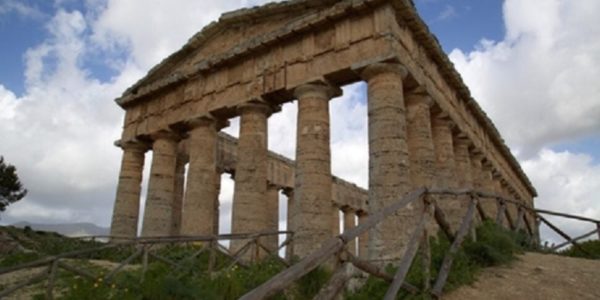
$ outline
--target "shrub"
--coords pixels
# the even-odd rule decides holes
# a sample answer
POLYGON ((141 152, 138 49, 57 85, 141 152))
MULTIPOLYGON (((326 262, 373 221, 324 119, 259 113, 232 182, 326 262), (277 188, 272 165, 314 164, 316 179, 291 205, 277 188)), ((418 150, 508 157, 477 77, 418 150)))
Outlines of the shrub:
POLYGON ((580 243, 579 244, 587 253, 582 252, 579 248, 571 246, 571 247, 567 249, 560 252, 559 254, 567 256, 574 257, 593 259, 600 259, 600 240, 591 240, 580 243))

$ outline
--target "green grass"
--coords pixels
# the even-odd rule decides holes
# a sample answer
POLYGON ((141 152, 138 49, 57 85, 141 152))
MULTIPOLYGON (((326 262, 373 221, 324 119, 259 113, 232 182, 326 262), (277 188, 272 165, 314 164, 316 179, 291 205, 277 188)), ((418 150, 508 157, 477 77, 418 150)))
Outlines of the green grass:
MULTIPOLYGON (((200 249, 201 243, 184 245, 166 245, 156 250, 156 254, 180 263, 182 268, 175 270, 161 262, 151 260, 142 282, 141 257, 131 262, 138 267, 121 271, 109 283, 101 279, 109 270, 84 260, 71 264, 97 275, 97 280, 88 280, 60 269, 56 283, 58 299, 236 299, 286 268, 277 258, 269 258, 247 267, 236 266, 228 270, 211 274, 207 273, 209 253, 205 252, 191 260, 181 261, 200 249)), ((477 241, 466 239, 462 247, 455 255, 453 264, 444 291, 448 291, 473 282, 481 268, 509 263, 515 259, 515 255, 523 251, 528 244, 524 234, 511 232, 491 222, 485 222, 477 228, 477 241)), ((62 252, 96 247, 103 244, 70 239, 56 235, 36 232, 20 233, 18 231, 11 234, 26 234, 21 239, 29 239, 31 243, 25 247, 35 249, 36 253, 14 253, 0 260, 0 266, 7 266, 62 252)), ((331 272, 319 267, 303 277, 283 292, 271 299, 311 299, 330 278, 331 272)), ((430 238, 431 253, 430 284, 432 286, 451 243, 442 233, 430 238)), ((360 290, 345 295, 347 299, 381 299, 390 285, 379 278, 370 277, 360 290)), ((104 251, 83 257, 118 262, 122 261, 136 251, 131 246, 104 251)), ((422 290, 424 283, 424 272, 421 255, 419 252, 409 270, 406 281, 422 290)), ((398 299, 429 299, 429 295, 425 293, 413 295, 401 290, 398 299)), ((229 265, 231 258, 220 254, 216 256, 217 266, 223 267, 229 265)), ((393 275, 396 270, 389 265, 386 271, 393 275)), ((39 299, 44 299, 40 289, 39 299)))
MULTIPOLYGON (((445 292, 453 290, 460 286, 472 283, 476 278, 478 272, 485 267, 506 264, 516 259, 516 254, 523 252, 528 242, 523 233, 514 233, 487 220, 476 229, 477 242, 468 237, 454 257, 453 264, 444 288, 445 292)), ((450 247, 450 242, 442 233, 430 238, 431 259, 430 276, 432 287, 438 274, 444 258, 450 247)), ((346 299, 357 300, 382 299, 389 286, 384 280, 370 276, 363 287, 353 293, 347 293, 346 299)), ((422 262, 422 256, 419 252, 413 261, 405 281, 422 290, 424 286, 424 268, 422 262)), ((402 289, 396 298, 401 299, 432 299, 427 292, 412 295, 402 289)), ((386 270, 391 276, 396 272, 395 268, 388 266, 386 270)))
POLYGON ((600 240, 592 240, 578 243, 587 253, 583 252, 579 248, 571 246, 571 247, 565 250, 559 252, 559 254, 566 256, 573 257, 585 258, 590 259, 600 259, 600 240))

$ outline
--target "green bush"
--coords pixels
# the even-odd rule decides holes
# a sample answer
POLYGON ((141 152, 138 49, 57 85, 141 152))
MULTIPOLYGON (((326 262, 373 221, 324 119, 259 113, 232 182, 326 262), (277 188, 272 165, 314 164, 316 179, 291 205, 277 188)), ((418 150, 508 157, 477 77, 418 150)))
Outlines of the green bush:
POLYGON ((558 253, 566 256, 593 259, 600 259, 600 240, 591 240, 583 242, 578 244, 588 253, 583 252, 578 248, 572 246, 569 248, 558 253))
MULTIPOLYGON (((515 233, 487 220, 476 228, 477 241, 473 241, 468 236, 463 245, 454 255, 453 263, 443 291, 450 291, 460 286, 474 282, 480 269, 484 267, 506 264, 515 259, 517 253, 521 253, 528 242, 523 233, 515 233)), ((445 257, 450 247, 451 243, 444 234, 439 233, 436 237, 430 237, 431 264, 429 285, 433 286, 445 257)), ((390 285, 383 280, 370 276, 362 288, 355 292, 347 294, 347 299, 357 300, 382 299, 390 285)), ((413 261, 405 280, 422 291, 424 287, 424 272, 421 253, 418 253, 413 261)), ((432 299, 428 293, 411 294, 401 289, 398 295, 397 299, 432 299)), ((395 274, 396 269, 389 266, 385 270, 391 275, 395 274)))

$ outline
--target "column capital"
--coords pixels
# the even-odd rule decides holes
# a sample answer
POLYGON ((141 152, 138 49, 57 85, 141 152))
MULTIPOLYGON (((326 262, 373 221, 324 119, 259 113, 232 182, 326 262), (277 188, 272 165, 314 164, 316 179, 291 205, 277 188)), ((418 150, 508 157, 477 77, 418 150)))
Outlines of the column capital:
POLYGON ((482 161, 482 165, 484 169, 484 170, 492 172, 494 171, 494 167, 490 160, 484 157, 484 159, 482 161))
POLYGON ((276 189, 278 191, 282 189, 282 187, 276 184, 275 184, 268 182, 267 185, 267 189, 276 189))
POLYGON ((188 130, 192 130, 199 127, 214 126, 217 131, 225 127, 229 126, 229 121, 216 118, 211 115, 205 115, 201 116, 197 116, 189 119, 184 122, 188 130))
POLYGON ((120 148, 124 150, 125 151, 129 151, 145 153, 146 152, 150 149, 150 145, 148 143, 135 139, 131 140, 126 140, 128 141, 119 140, 115 141, 114 144, 115 146, 120 148))
POLYGON ((167 140, 176 141, 176 142, 182 139, 182 138, 181 134, 168 130, 159 130, 159 131, 149 134, 150 138, 154 141, 162 139, 167 140))
POLYGON ((319 80, 313 82, 302 84, 298 86, 294 89, 294 96, 299 99, 307 94, 315 93, 318 94, 325 95, 325 98, 330 99, 336 97, 341 96, 343 92, 340 88, 329 83, 323 80, 319 80))
POLYGON ((432 116, 432 127, 436 127, 441 126, 448 127, 452 130, 456 125, 454 122, 447 113, 442 111, 443 112, 434 113, 432 116))
POLYGON ((455 137, 454 141, 457 146, 461 146, 468 147, 474 144, 472 142, 463 132, 456 134, 455 137))
POLYGON ((282 193, 287 197, 292 197, 294 194, 294 189, 290 187, 286 187, 282 189, 282 193))
POLYGON ((277 110, 277 109, 262 99, 255 99, 239 105, 236 108, 238 112, 240 114, 247 111, 257 111, 266 115, 269 116, 274 112, 277 110))
POLYGON ((375 63, 365 67, 360 73, 360 76, 364 79, 368 81, 374 77, 383 74, 390 73, 399 75, 402 79, 406 78, 408 74, 408 70, 402 64, 396 63, 375 63))
POLYGON ((425 105, 430 108, 432 107, 434 103, 433 99, 429 94, 419 91, 418 92, 412 93, 412 92, 405 95, 405 102, 407 106, 417 105, 420 104, 425 105))
POLYGON ((341 209, 344 214, 354 213, 356 216, 357 211, 353 208, 349 206, 345 205, 346 206, 342 206, 341 209))

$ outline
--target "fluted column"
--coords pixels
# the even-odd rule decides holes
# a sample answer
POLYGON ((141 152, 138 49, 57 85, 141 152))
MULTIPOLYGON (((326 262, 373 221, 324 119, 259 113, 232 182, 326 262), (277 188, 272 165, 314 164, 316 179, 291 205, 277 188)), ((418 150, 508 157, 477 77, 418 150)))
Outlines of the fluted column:
MULTIPOLYGON (((279 227, 279 187, 271 184, 269 184, 267 188, 266 195, 266 211, 267 215, 266 224, 266 231, 273 232, 278 231, 279 227)), ((272 253, 276 253, 278 246, 278 235, 271 235, 264 238, 264 246, 272 252, 272 253)))
MULTIPOLYGON (((351 230, 356 227, 356 222, 355 217, 356 215, 354 210, 347 208, 343 210, 344 218, 344 232, 351 230)), ((346 246, 349 252, 356 256, 357 252, 356 248, 357 244, 357 239, 352 239, 354 240, 349 241, 346 246)))
MULTIPOLYGON (((296 232, 296 228, 293 223, 294 217, 293 218, 294 212, 294 208, 296 207, 294 199, 294 190, 290 188, 283 189, 283 193, 287 198, 287 206, 286 223, 287 221, 286 231, 296 232)), ((287 244, 285 251, 285 257, 288 261, 293 257, 294 253, 293 249, 295 242, 295 235, 292 242, 287 244)), ((289 235, 286 237, 288 238, 291 236, 289 235)))
MULTIPOLYGON (((421 187, 431 188, 435 172, 435 160, 434 147, 432 138, 431 119, 431 108, 433 101, 430 96, 421 91, 417 91, 406 95, 407 123, 407 140, 410 163, 410 173, 411 185, 413 190, 421 187)), ((410 235, 420 220, 420 213, 423 209, 422 201, 418 201, 404 208, 396 213, 403 219, 403 229, 399 234, 402 240, 407 241, 410 239, 410 235)), ((429 233, 435 232, 436 226, 435 222, 430 222, 427 227, 429 233)))
POLYGON ((172 222, 171 235, 174 236, 180 235, 181 231, 182 217, 183 202, 184 196, 185 172, 185 166, 187 162, 187 158, 181 152, 177 157, 176 164, 174 193, 175 193, 174 199, 172 205, 172 222))
POLYGON ((142 176, 144 163, 145 153, 149 148, 147 144, 136 141, 122 143, 118 142, 115 144, 123 149, 123 153, 113 213, 111 227, 110 235, 116 237, 135 238, 137 234, 142 176))
MULTIPOLYGON (((445 189, 455 189, 457 186, 456 173, 456 167, 452 131, 454 124, 445 113, 438 113, 432 120, 432 129, 436 160, 436 175, 434 181, 434 186, 445 189)), ((457 230, 462 220, 464 214, 461 209, 461 201, 456 196, 446 195, 441 195, 437 197, 439 206, 445 214, 448 221, 451 226, 452 230, 457 230)))
MULTIPOLYGON (((238 144, 238 158, 236 166, 234 196, 232 210, 232 233, 247 233, 263 231, 267 228, 267 202, 266 198, 267 182, 267 152, 268 132, 267 119, 271 112, 271 108, 266 103, 257 101, 244 104, 238 108, 240 115, 240 130, 238 144)), ((247 242, 242 240, 237 241, 233 240, 231 248, 235 251, 247 242)))
MULTIPOLYGON (((368 93, 369 175, 369 211, 376 212, 402 198, 410 188, 408 147, 406 141, 406 115, 403 88, 403 80, 407 74, 406 68, 398 64, 384 64, 378 63, 367 67, 362 73, 363 78, 367 81, 368 93)), ((369 258, 373 260, 382 260, 382 264, 392 261, 398 261, 403 253, 405 241, 397 238, 397 233, 404 228, 403 220, 396 218, 387 218, 369 232, 369 258)))
POLYGON ((216 120, 208 117, 204 117, 193 120, 188 123, 190 127, 188 142, 189 160, 189 166, 183 213, 183 217, 181 235, 211 235, 214 231, 214 200, 217 196, 217 191, 216 186, 218 179, 216 167, 217 135, 218 130, 216 120))
POLYGON ((295 213, 293 222, 296 228, 294 254, 302 258, 320 247, 321 243, 332 236, 331 228, 332 192, 329 111, 329 100, 335 95, 341 94, 341 90, 323 83, 303 84, 294 90, 298 103, 295 185, 295 213))
MULTIPOLYGON (((365 232, 359 236, 358 247, 358 252, 359 250, 358 256, 362 259, 368 259, 369 255, 369 231, 365 232)), ((358 224, 361 225, 365 223, 368 218, 368 214, 364 212, 360 211, 357 213, 358 219, 358 224)))
POLYGON ((154 140, 152 147, 153 155, 148 186, 148 190, 145 208, 142 232, 142 236, 146 237, 153 236, 170 236, 172 226, 172 205, 175 195, 175 178, 178 140, 180 138, 172 132, 163 131, 153 136, 154 140))

